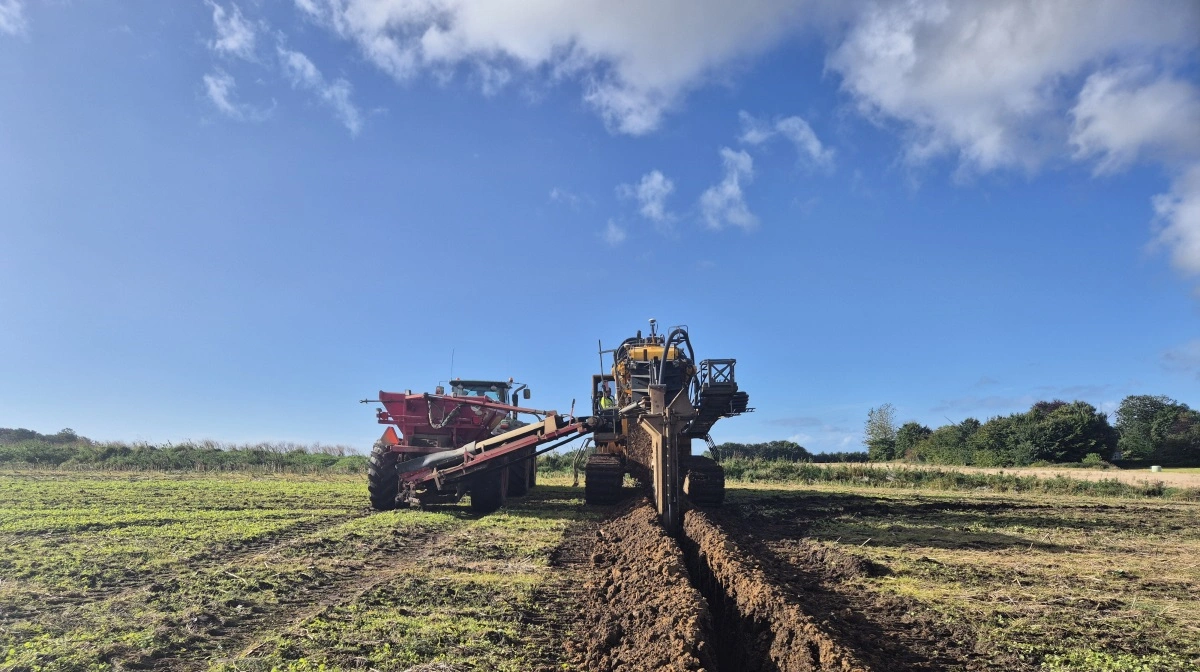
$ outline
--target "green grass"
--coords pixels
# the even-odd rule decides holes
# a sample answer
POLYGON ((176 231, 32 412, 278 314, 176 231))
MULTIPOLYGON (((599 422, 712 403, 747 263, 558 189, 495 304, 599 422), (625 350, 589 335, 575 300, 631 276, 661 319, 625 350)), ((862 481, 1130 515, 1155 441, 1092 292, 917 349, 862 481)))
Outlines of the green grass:
POLYGON ((369 512, 363 478, 342 476, 77 473, 41 471, 0 474, 0 640, 0 670, 98 671, 154 664, 174 668, 173 660, 227 669, 358 669, 364 659, 383 672, 448 658, 492 669, 531 669, 550 660, 550 635, 525 622, 554 605, 538 597, 553 581, 546 558, 581 511, 573 490, 545 488, 492 516, 476 517, 464 506, 369 512))
MULTIPOLYGON (((376 513, 368 510, 361 476, 33 471, 0 474, 0 671, 101 671, 143 666, 235 671, 372 669, 397 672, 419 664, 445 662, 480 670, 561 670, 561 626, 577 611, 563 570, 550 566, 549 555, 577 523, 601 514, 581 506, 581 489, 568 487, 570 476, 545 479, 533 493, 486 517, 472 515, 464 505, 376 513)), ((1024 481, 938 478, 898 485, 886 476, 896 470, 853 468, 850 482, 732 483, 729 501, 776 521, 809 520, 796 535, 861 556, 888 569, 887 574, 854 578, 844 590, 911 598, 953 621, 977 624, 988 650, 1004 652, 1050 672, 1178 672, 1200 656, 1200 503, 1103 487, 1086 495, 1003 489, 1024 481)))
POLYGON ((1172 672, 1200 669, 1200 518, 1200 505, 1192 502, 1129 498, 983 492, 903 491, 833 485, 782 488, 763 486, 731 492, 729 501, 749 513, 780 521, 798 520, 796 529, 767 544, 785 554, 798 537, 865 559, 883 571, 849 580, 835 589, 854 595, 898 595, 941 615, 944 622, 972 624, 988 654, 1022 662, 1023 668, 1062 672, 1172 672))

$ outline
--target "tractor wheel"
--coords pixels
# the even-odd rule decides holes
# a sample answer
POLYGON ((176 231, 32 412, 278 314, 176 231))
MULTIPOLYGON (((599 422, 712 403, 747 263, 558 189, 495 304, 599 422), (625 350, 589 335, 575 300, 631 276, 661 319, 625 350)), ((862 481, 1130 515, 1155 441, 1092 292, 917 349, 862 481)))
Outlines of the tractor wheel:
POLYGON ((521 497, 527 494, 530 486, 529 481, 529 459, 519 459, 508 467, 508 495, 514 497, 521 497))
POLYGON ((529 468, 539 460, 533 456, 533 449, 531 448, 509 467, 509 497, 525 497, 529 492, 529 488, 533 487, 536 474, 536 467, 529 468))
POLYGON ((503 506, 507 492, 508 476, 508 468, 502 468, 476 476, 473 480, 470 489, 470 509, 477 513, 491 513, 503 506))
POLYGON ((395 469, 399 459, 399 454, 391 451, 389 446, 378 441, 373 447, 368 463, 368 488, 371 506, 375 510, 383 511, 396 509, 396 498, 399 488, 399 479, 395 469))
POLYGON ((529 467, 528 487, 531 489, 536 486, 537 480, 537 457, 532 455, 528 461, 529 467))

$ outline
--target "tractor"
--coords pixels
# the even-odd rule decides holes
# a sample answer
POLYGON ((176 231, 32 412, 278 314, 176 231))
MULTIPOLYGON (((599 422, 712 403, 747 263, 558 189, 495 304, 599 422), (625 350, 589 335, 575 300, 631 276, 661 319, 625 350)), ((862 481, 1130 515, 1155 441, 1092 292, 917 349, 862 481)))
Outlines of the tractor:
POLYGON ((440 384, 434 393, 397 393, 380 391, 378 399, 362 401, 383 404, 377 411, 378 423, 390 425, 371 451, 368 467, 368 489, 372 508, 388 511, 402 504, 424 505, 455 502, 469 493, 471 510, 485 514, 501 507, 508 496, 523 496, 536 482, 535 446, 556 439, 571 440, 586 429, 581 422, 549 411, 520 407, 519 402, 530 397, 529 387, 509 381, 451 380, 449 395, 440 384), (520 414, 531 414, 539 421, 527 423, 519 419, 520 414))
POLYGON ((370 453, 368 486, 372 508, 384 511, 405 504, 453 503, 469 493, 471 509, 484 514, 500 508, 508 496, 523 496, 536 482, 536 456, 592 433, 597 448, 585 465, 585 501, 589 504, 609 504, 620 498, 626 473, 651 488, 664 529, 673 536, 679 532, 685 505, 718 505, 724 500, 724 471, 711 458, 692 455, 692 440, 702 439, 712 446, 709 432, 717 420, 749 412, 747 393, 739 390, 735 377, 736 359, 696 360, 686 326, 672 327, 666 335, 658 333, 656 320, 650 320, 650 333, 627 338, 615 350, 600 349, 601 373, 592 377, 592 416, 578 418, 558 412, 521 407, 519 402, 530 397, 529 388, 512 382, 454 379, 449 395, 440 384, 434 393, 379 393, 378 404, 377 421, 389 426, 370 453), (523 413, 537 419, 527 423, 517 419, 523 413), (605 373, 605 355, 611 355, 612 367, 605 373))

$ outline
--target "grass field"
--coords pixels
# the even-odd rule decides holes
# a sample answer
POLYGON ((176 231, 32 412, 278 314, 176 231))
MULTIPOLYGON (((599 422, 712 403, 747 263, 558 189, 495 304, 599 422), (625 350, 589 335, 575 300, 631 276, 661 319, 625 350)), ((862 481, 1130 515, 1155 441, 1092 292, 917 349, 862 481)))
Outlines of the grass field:
POLYGON ((562 593, 546 570, 546 558, 569 524, 583 513, 574 491, 549 487, 496 515, 480 518, 457 506, 437 511, 367 512, 362 477, 286 477, 82 474, 44 472, 0 475, 0 632, 0 670, 98 670, 118 668, 300 670, 328 667, 397 670, 422 662, 448 660, 486 669, 524 670, 553 665, 555 637, 538 624, 556 622, 542 616, 562 593))
POLYGON ((776 521, 768 528, 755 528, 767 554, 793 566, 820 555, 823 548, 866 560, 870 569, 841 577, 829 587, 870 613, 863 596, 899 595, 938 614, 945 623, 971 623, 976 648, 998 669, 1038 668, 1057 670, 1200 670, 1200 504, 1131 499, 932 492, 902 493, 840 489, 754 487, 733 492, 724 514, 742 519, 776 521))
MULTIPOLYGON (((549 560, 572 529, 606 514, 580 505, 582 492, 560 479, 488 517, 471 515, 464 506, 376 513, 367 510, 361 477, 9 472, 0 477, 0 670, 405 670, 427 662, 460 665, 457 669, 574 670, 561 648, 579 613, 577 577, 549 560)), ((872 619, 872 606, 901 598, 945 624, 968 624, 972 660, 1001 661, 1013 669, 1173 672, 1194 668, 1200 657, 1200 503, 1146 498, 1094 498, 977 492, 891 491, 830 485, 733 485, 721 519, 800 577, 817 547, 860 558, 878 570, 834 576, 827 588, 872 619)))
POLYGON ((1008 474, 1018 476, 1034 476, 1042 478, 1062 477, 1092 481, 1113 480, 1128 484, 1138 484, 1159 482, 1167 486, 1186 488, 1200 488, 1200 468, 1165 468, 1159 472, 1153 472, 1148 469, 1100 469, 1080 468, 1024 467, 992 468, 938 465, 922 466, 909 463, 896 463, 897 467, 951 470, 971 474, 1008 474))

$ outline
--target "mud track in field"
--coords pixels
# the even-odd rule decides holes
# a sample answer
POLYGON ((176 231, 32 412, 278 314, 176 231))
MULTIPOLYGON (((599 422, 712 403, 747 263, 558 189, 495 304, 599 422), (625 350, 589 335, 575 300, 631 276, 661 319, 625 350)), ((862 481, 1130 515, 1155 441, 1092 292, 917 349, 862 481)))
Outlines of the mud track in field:
MULTIPOLYGON (((225 544, 219 549, 208 550, 189 556, 180 556, 174 566, 164 566, 152 571, 128 571, 125 577, 113 584, 81 591, 56 592, 32 590, 29 599, 39 605, 60 608, 77 607, 107 601, 118 601, 148 589, 155 590, 158 584, 181 566, 186 566, 189 570, 202 571, 230 565, 236 566, 256 563, 283 550, 305 543, 310 534, 369 515, 370 511, 365 509, 355 514, 328 516, 307 520, 244 540, 225 544)), ((0 623, 19 620, 30 615, 17 608, 0 611, 0 623)))
MULTIPOLYGON (((267 609, 212 616, 211 620, 188 625, 197 631, 197 635, 185 649, 155 653, 155 657, 130 667, 167 671, 207 670, 215 662, 252 658, 280 636, 294 632, 308 622, 337 606, 354 602, 362 596, 452 549, 460 538, 471 531, 469 527, 464 530, 446 531, 428 530, 396 535, 372 547, 366 555, 347 562, 339 573, 321 572, 298 576, 293 590, 278 593, 279 600, 267 609)), ((253 556, 255 562, 269 562, 274 558, 310 554, 314 556, 333 555, 344 542, 340 540, 308 539, 302 537, 253 556)), ((251 595, 255 587, 247 585, 247 593, 251 595)), ((324 529, 347 521, 338 520, 324 529)))
POLYGON ((685 516, 684 531, 678 542, 663 535, 650 502, 641 497, 619 506, 591 532, 563 545, 585 577, 583 600, 586 606, 566 647, 575 664, 594 672, 633 672, 639 670, 687 670, 767 672, 837 671, 841 672, 958 669, 985 669, 987 664, 973 653, 974 637, 967 627, 953 629, 912 601, 852 588, 852 580, 884 571, 865 560, 806 539, 794 524, 778 525, 766 519, 747 520, 738 510, 691 510, 685 516))

